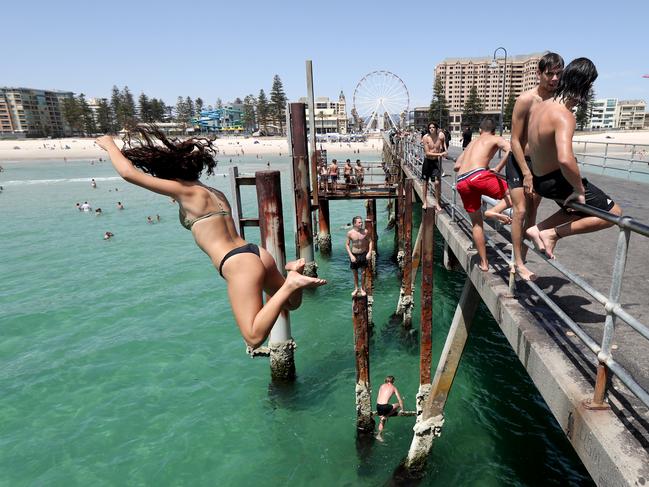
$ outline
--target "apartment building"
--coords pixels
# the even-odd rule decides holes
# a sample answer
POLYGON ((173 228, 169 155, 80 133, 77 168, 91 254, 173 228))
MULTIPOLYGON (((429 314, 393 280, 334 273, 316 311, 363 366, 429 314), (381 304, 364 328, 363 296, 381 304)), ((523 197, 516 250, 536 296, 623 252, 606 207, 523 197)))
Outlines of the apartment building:
POLYGON ((0 126, 3 134, 9 134, 26 137, 53 136, 57 137, 71 135, 72 132, 64 117, 62 108, 63 100, 74 97, 72 92, 54 91, 26 88, 0 87, 0 126), (6 118, 3 118, 3 114, 8 114, 8 124, 6 118))
POLYGON ((507 58, 506 68, 504 57, 497 58, 494 62, 493 57, 447 58, 435 66, 435 79, 441 79, 444 89, 444 93, 450 112, 451 130, 455 131, 460 130, 461 122, 461 115, 466 101, 473 86, 477 89, 478 96, 484 105, 484 114, 498 117, 501 111, 503 74, 505 69, 505 81, 504 106, 511 93, 516 97, 522 92, 533 88, 538 84, 537 71, 539 61, 543 53, 524 54, 507 58))
POLYGON ((614 98, 606 98, 602 99, 598 99, 593 102, 589 127, 591 129, 608 129, 616 127, 616 109, 618 100, 614 98))
POLYGON ((646 114, 645 112, 646 104, 644 100, 621 100, 617 102, 615 114, 616 122, 616 128, 635 130, 644 128, 646 114))
MULTIPOLYGON (((348 132, 348 120, 346 110, 346 101, 345 96, 341 90, 338 101, 333 101, 326 97, 316 97, 314 101, 316 134, 336 133, 345 134, 348 132)), ((306 97, 302 97, 297 101, 307 104, 306 113, 307 127, 310 115, 308 107, 308 101, 306 97)))

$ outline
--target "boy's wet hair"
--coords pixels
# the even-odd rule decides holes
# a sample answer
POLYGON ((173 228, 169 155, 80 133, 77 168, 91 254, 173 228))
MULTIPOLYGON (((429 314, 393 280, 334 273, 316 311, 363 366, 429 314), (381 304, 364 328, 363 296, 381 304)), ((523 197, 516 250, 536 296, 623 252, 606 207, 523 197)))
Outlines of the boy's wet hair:
POLYGON ((486 118, 484 119, 483 119, 480 125, 480 129, 484 132, 495 133, 496 125, 493 119, 491 118, 486 118))
POLYGON ((566 100, 573 100, 578 104, 582 104, 588 101, 591 91, 592 85, 599 75, 593 62, 587 58, 577 58, 569 63, 563 71, 560 81, 554 96, 555 99, 562 98, 566 100))
POLYGON ((548 52, 543 55, 539 61, 538 66, 538 70, 542 73, 548 69, 557 68, 564 69, 564 61, 562 57, 558 54, 553 52, 548 52))
POLYGON ((387 375, 385 379, 385 383, 388 383, 393 384, 395 380, 394 376, 390 375, 387 375))
POLYGON ((352 226, 356 220, 359 219, 362 221, 362 217, 360 216, 354 216, 352 220, 352 226))

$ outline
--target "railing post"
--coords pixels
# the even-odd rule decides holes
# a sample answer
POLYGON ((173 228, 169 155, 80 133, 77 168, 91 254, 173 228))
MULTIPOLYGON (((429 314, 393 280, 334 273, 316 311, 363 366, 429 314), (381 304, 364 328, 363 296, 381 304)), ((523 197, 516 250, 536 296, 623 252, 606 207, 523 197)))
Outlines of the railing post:
MULTIPOLYGON (((609 380, 609 370, 605 363, 611 354, 611 347, 614 339, 616 315, 613 312, 614 308, 619 305, 623 277, 626 264, 630 234, 630 230, 621 225, 619 232, 614 265, 611 288, 608 301, 605 306, 606 316, 604 327, 604 331, 602 339, 601 350, 598 355, 597 377, 595 387, 594 396, 592 402, 590 403, 591 407, 598 408, 605 406, 606 387, 609 380)), ((629 220, 629 217, 623 217, 622 223, 629 220)))
MULTIPOLYGON (((280 171, 260 171, 255 173, 257 195, 258 199, 259 221, 261 244, 273 257, 280 273, 285 274, 286 261, 280 175, 280 171)), ((268 339, 268 345, 270 349, 270 358, 271 376, 274 380, 289 381, 295 380, 295 366, 294 355, 295 343, 291 336, 290 321, 288 311, 282 311, 272 329, 268 339)))
POLYGON ((607 161, 609 144, 607 143, 605 143, 605 150, 603 163, 602 168, 602 176, 603 174, 604 176, 607 165, 607 161))
POLYGON ((631 174, 633 170, 633 167, 635 160, 636 145, 634 143, 632 146, 632 153, 627 170, 627 180, 631 180, 631 174))

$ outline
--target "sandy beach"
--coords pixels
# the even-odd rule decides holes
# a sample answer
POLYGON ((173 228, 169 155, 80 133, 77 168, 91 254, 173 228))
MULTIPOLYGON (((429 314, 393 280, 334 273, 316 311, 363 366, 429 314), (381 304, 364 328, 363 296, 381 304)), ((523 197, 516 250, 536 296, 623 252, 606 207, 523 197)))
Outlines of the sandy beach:
MULTIPOLYGON (((40 139, 0 140, 0 161, 5 162, 28 160, 96 159, 100 157, 105 157, 106 153, 96 145, 93 138, 65 138, 61 139, 40 139)), ((215 144, 219 151, 218 157, 230 157, 240 155, 279 155, 283 156, 288 154, 288 144, 286 138, 275 137, 261 138, 225 137, 216 140, 215 144)), ((318 147, 322 146, 330 154, 344 153, 348 156, 354 151, 368 152, 374 150, 378 152, 382 149, 382 140, 378 138, 371 138, 364 142, 340 143, 318 143, 318 147)), ((116 142, 120 145, 122 139, 116 138, 116 142)))

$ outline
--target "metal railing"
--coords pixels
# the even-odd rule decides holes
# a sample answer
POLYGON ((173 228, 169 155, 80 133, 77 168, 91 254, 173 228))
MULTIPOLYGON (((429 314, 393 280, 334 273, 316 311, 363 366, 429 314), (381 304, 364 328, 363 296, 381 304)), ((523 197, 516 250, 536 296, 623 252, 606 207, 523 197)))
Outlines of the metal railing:
POLYGON ((632 144, 586 141, 573 141, 573 148, 579 165, 592 172, 618 177, 645 182, 649 182, 649 144, 632 144))
MULTIPOLYGON (((603 219, 617 226, 619 230, 610 289, 608 295, 598 290, 555 259, 550 259, 536 250, 532 244, 523 242, 533 251, 570 281, 581 289, 604 307, 606 314, 602 339, 599 344, 577 323, 571 318, 537 285, 532 281, 524 281, 530 288, 595 355, 598 362, 597 375, 591 407, 601 407, 604 402, 609 381, 609 371, 616 375, 621 382, 642 402, 649 408, 649 392, 640 385, 630 372, 613 358, 612 349, 616 320, 620 319, 649 341, 649 327, 623 309, 620 303, 622 285, 628 252, 629 243, 631 232, 649 238, 649 226, 625 216, 618 216, 590 206, 571 202, 568 206, 583 213, 603 219)), ((420 177, 423 158, 423 148, 420 142, 413 139, 403 139, 400 146, 400 154, 393 150, 392 155, 408 167, 413 174, 420 177)), ((448 205, 452 221, 463 219, 471 226, 471 221, 465 213, 462 205, 458 205, 456 186, 456 176, 451 183, 442 178, 442 182, 452 190, 450 200, 442 193, 441 200, 448 205)), ((492 238, 485 234, 488 245, 510 265, 510 287, 513 279, 513 253, 509 256, 505 255, 492 238)), ((386 137, 385 143, 394 148, 386 137)))

